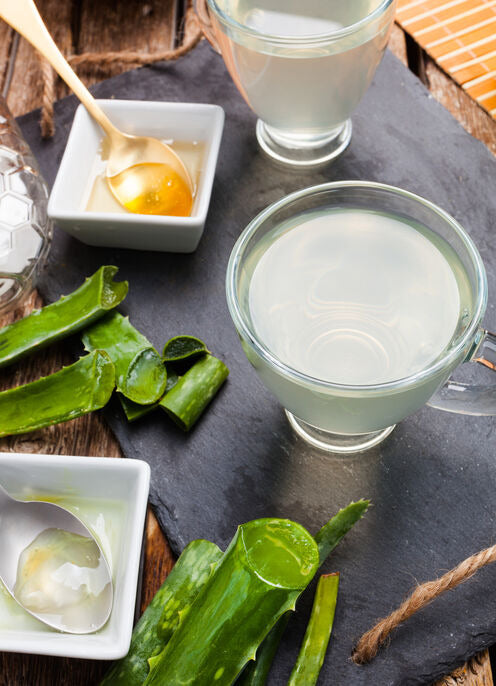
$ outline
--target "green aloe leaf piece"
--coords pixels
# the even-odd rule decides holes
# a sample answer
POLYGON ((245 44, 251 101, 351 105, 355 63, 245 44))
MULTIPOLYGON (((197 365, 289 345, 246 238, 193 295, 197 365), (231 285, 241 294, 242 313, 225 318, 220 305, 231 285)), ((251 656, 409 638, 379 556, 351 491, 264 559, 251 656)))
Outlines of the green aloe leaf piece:
POLYGON ((219 359, 207 354, 197 362, 183 375, 169 392, 160 400, 159 405, 182 430, 187 431, 194 425, 227 378, 229 371, 226 365, 219 359))
POLYGON ((221 550, 213 543, 203 540, 194 540, 186 547, 168 576, 144 612, 133 631, 129 652, 125 657, 115 662, 99 686, 142 686, 150 670, 149 660, 152 665, 155 658, 162 651, 180 620, 185 614, 202 588, 207 582, 222 554, 221 550))
POLYGON ((319 563, 319 555, 315 541, 303 527, 289 520, 275 519, 260 519, 240 526, 214 572, 173 634, 161 655, 154 660, 144 686, 159 686, 179 684, 183 686, 230 686, 248 660, 254 659, 257 647, 281 615, 294 608, 298 597, 314 576, 319 563))
MULTIPOLYGON (((362 518, 371 502, 366 499, 351 503, 340 511, 319 530, 315 537, 319 550, 320 566, 324 563, 328 556, 348 531, 352 528, 354 524, 362 518)), ((237 686, 265 686, 273 659, 277 651, 285 626, 279 631, 276 626, 269 634, 262 644, 257 652, 256 661, 248 665, 241 676, 236 682, 237 686)), ((288 621, 289 615, 285 618, 281 618, 280 622, 288 621)))
POLYGON ((119 269, 114 266, 102 266, 75 291, 52 304, 34 311, 26 317, 7 326, 0 330, 0 366, 8 365, 29 353, 84 328, 118 305, 126 296, 128 289, 128 281, 114 282, 113 278, 119 269))
MULTIPOLYGON (((133 422, 150 413, 158 407, 158 402, 151 405, 141 405, 130 400, 123 395, 119 393, 119 399, 124 410, 126 417, 129 422, 133 422)), ((170 366, 166 365, 167 375, 167 380, 165 392, 166 393, 173 388, 180 378, 174 369, 170 366)))
POLYGON ((166 386, 167 376, 166 369, 159 355, 146 338, 130 323, 128 318, 117 312, 112 312, 84 331, 82 338, 85 348, 89 351, 101 349, 106 351, 115 365, 117 390, 132 401, 145 405, 155 403, 163 394, 166 386))
POLYGON ((162 357, 165 363, 181 361, 199 356, 209 352, 204 342, 195 337, 187 335, 181 335, 172 338, 166 343, 163 352, 162 357))
POLYGON ((102 407, 108 402, 115 385, 115 375, 114 366, 108 355, 103 351, 97 350, 55 373, 28 384, 5 391, 0 393, 0 436, 23 433, 70 420, 102 407))
POLYGON ((339 582, 339 574, 330 574, 321 576, 318 582, 311 614, 296 664, 293 669, 287 686, 315 686, 324 660, 333 625, 339 582))

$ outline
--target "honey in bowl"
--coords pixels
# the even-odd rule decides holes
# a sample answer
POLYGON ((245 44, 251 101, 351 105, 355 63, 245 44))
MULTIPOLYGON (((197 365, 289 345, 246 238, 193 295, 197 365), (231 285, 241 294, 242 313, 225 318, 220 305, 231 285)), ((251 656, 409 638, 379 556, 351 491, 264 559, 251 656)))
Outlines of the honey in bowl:
POLYGON ((194 213, 194 206, 205 156, 205 143, 195 141, 172 141, 165 141, 182 159, 189 173, 193 183, 193 192, 192 196, 186 183, 175 171, 161 164, 149 163, 135 166, 113 177, 113 183, 120 185, 119 193, 125 192, 129 199, 124 206, 114 197, 106 177, 106 167, 107 153, 104 140, 100 147, 91 172, 87 191, 83 198, 83 209, 88 212, 123 213, 127 212, 150 215, 189 216, 194 213), (136 180, 141 177, 147 185, 151 180, 154 191, 142 195, 136 187, 136 180), (171 188, 173 192, 162 193, 164 186, 171 188), (136 169, 140 172, 136 178, 136 169), (124 184, 130 185, 128 190, 124 184), (162 201, 166 197, 166 203, 162 201))

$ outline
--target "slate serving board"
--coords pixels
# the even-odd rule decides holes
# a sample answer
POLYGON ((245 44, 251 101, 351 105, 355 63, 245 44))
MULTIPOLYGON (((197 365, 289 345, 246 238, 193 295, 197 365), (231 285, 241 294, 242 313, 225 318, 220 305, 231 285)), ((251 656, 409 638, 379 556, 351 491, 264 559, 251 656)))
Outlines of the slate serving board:
MULTIPOLYGON (((341 571, 341 586, 334 632, 319 684, 383 686, 429 683, 496 639, 496 564, 482 571, 471 582, 440 599, 406 623, 370 666, 356 667, 349 659, 353 642, 377 619, 395 608, 415 582, 435 577, 467 556, 496 541, 494 506, 496 500, 495 419, 451 415, 427 408, 401 423, 382 446, 358 457, 337 458, 309 448, 292 433, 279 406, 264 389, 244 357, 225 305, 224 276, 230 250, 245 225, 259 210, 293 190, 332 179, 372 179, 404 187, 441 204, 465 226, 477 243, 487 266, 491 299, 485 322, 496 330, 496 248, 492 234, 496 205, 494 189, 496 163, 486 148, 467 134, 397 59, 388 52, 370 89, 353 118, 354 132, 350 148, 338 162, 323 171, 291 173, 277 168, 259 152, 254 133, 255 118, 236 91, 219 57, 204 43, 176 63, 145 68, 110 79, 93 88, 98 97, 210 102, 224 106, 226 125, 205 234, 196 253, 184 255, 89 248, 57 230, 41 289, 48 301, 70 291, 102 263, 120 265, 120 276, 130 280, 130 292, 122 308, 159 349, 172 334, 191 333, 198 335, 231 367, 231 378, 192 434, 183 436, 160 412, 129 427, 115 404, 105 412, 126 456, 144 459, 152 466, 151 502, 176 553, 191 539, 203 536, 225 546, 239 523, 255 517, 277 515, 296 519, 314 532, 340 507, 359 497, 371 497, 374 507, 335 552, 324 569, 341 571)), ((49 142, 40 141, 37 112, 19 120, 49 182, 53 181, 77 103, 71 97, 56 104, 57 135, 49 142)), ((270 677, 270 686, 285 685, 301 640, 312 599, 312 590, 300 603, 270 677)), ((487 371, 485 381, 496 381, 487 371)))

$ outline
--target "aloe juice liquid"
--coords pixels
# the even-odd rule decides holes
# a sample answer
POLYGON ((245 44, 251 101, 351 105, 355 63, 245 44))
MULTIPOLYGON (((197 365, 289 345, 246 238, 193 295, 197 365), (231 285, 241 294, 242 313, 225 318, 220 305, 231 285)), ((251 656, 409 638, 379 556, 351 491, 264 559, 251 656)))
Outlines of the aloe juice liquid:
POLYGON ((218 7, 227 15, 238 23, 267 36, 309 38, 307 46, 267 40, 254 41, 241 31, 226 31, 220 26, 217 34, 227 66, 240 91, 257 115, 267 124, 283 133, 312 137, 327 133, 343 125, 369 85, 386 45, 395 6, 387 10, 384 17, 369 26, 350 35, 315 45, 311 44, 312 39, 352 25, 364 18, 381 4, 380 0, 304 0, 217 0, 218 7))
MULTIPOLYGON (((249 312, 255 332, 267 349, 280 360, 294 369, 316 379, 347 385, 371 385, 400 380, 424 369, 437 360, 470 319, 471 287, 464 267, 453 249, 440 237, 422 225, 396 216, 358 209, 343 209, 313 212, 301 215, 271 231, 258 245, 252 275, 247 275, 249 312)), ((374 412, 380 429, 381 400, 379 396, 374 402, 374 412)), ((288 396, 286 406, 294 407, 296 401, 288 396)), ((343 411, 347 401, 344 396, 339 402, 343 411)), ((291 387, 285 387, 286 396, 292 394, 291 387)))

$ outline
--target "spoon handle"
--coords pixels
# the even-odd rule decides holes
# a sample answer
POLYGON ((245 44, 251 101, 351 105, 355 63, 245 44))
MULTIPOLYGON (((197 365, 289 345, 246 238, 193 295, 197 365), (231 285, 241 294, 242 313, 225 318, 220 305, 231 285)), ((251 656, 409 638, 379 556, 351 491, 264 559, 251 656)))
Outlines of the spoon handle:
POLYGON ((57 47, 38 12, 33 0, 0 0, 0 16, 12 27, 17 31, 43 55, 76 95, 86 108, 90 114, 100 125, 109 137, 122 136, 97 104, 95 100, 88 90, 77 76, 57 47))

